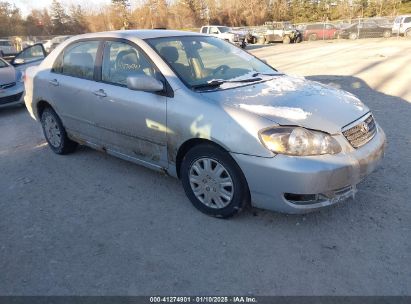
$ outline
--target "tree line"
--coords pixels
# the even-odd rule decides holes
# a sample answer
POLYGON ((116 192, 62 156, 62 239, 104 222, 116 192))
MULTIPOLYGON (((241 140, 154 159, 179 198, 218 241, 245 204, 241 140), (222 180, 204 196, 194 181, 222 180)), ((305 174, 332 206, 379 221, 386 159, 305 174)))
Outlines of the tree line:
POLYGON ((390 16, 402 13, 411 13, 411 0, 173 0, 140 0, 137 4, 131 5, 130 0, 112 0, 111 3, 92 10, 86 10, 80 5, 65 6, 58 0, 54 0, 47 9, 37 10, 33 9, 28 15, 23 17, 20 9, 8 1, 0 0, 0 37, 21 35, 30 36, 41 36, 78 34, 89 32, 124 29, 147 28, 170 28, 185 29, 196 28, 206 24, 218 24, 232 26, 250 26, 261 25, 268 21, 290 21, 297 23, 329 20, 352 19, 360 17, 390 16))

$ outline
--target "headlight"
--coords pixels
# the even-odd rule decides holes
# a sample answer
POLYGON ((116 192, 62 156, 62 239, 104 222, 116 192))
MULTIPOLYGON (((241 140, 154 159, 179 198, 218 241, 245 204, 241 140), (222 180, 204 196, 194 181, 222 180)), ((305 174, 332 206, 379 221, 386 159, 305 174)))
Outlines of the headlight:
POLYGON ((264 129, 259 132, 259 137, 264 146, 275 153, 290 155, 301 156, 328 154, 336 154, 341 152, 341 147, 333 137, 327 134, 322 132, 309 130, 301 127, 272 127, 274 128, 264 129))

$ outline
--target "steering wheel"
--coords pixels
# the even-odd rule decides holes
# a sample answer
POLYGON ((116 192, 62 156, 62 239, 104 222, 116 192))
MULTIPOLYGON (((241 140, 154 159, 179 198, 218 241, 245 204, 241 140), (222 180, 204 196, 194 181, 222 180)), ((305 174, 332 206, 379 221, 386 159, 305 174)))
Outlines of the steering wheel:
POLYGON ((212 74, 215 75, 219 73, 224 74, 225 74, 225 70, 226 72, 229 68, 230 70, 230 67, 226 65, 221 65, 219 66, 213 70, 212 74))

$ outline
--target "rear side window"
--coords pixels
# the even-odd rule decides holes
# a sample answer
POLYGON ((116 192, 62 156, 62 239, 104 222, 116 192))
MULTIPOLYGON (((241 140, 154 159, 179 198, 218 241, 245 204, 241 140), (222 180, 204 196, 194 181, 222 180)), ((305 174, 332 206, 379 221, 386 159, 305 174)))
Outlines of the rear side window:
POLYGON ((99 41, 83 41, 68 46, 60 56, 56 60, 53 67, 52 72, 58 73, 69 76, 86 79, 93 80, 94 76, 94 69, 97 52, 99 45, 99 41))
POLYGON ((411 23, 411 17, 406 17, 403 22, 404 23, 411 23))
POLYGON ((205 34, 207 33, 207 29, 209 29, 207 27, 203 27, 201 32, 205 34))

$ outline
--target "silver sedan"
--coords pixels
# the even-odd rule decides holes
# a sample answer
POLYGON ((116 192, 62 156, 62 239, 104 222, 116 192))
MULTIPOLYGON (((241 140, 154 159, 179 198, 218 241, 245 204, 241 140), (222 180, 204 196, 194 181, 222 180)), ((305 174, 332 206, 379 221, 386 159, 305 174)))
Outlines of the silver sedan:
POLYGON ((229 217, 239 212, 248 204, 261 208, 290 213, 303 213, 340 202, 354 195, 358 183, 376 168, 384 153, 385 135, 368 108, 352 94, 300 78, 288 76, 239 48, 219 39, 195 33, 158 30, 137 30, 87 34, 71 38, 57 47, 39 66, 27 70, 25 103, 32 117, 41 122, 47 142, 54 153, 63 154, 73 152, 78 143, 180 178, 187 196, 196 208, 207 214, 219 217, 229 217))

